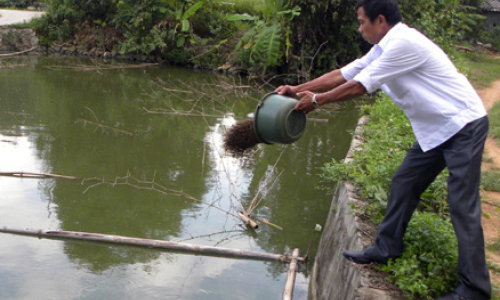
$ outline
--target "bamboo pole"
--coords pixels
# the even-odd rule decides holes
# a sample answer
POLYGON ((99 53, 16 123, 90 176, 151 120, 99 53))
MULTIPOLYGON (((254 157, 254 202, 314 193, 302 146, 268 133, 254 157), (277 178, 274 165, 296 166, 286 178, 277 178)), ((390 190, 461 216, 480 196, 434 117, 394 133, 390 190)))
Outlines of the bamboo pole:
POLYGON ((241 211, 238 211, 238 215, 241 220, 247 225, 250 226, 254 229, 258 229, 258 224, 254 221, 246 214, 241 211))
POLYGON ((287 276, 287 279, 283 296, 283 300, 292 300, 293 296, 293 292, 294 288, 297 269, 298 265, 299 253, 299 249, 294 249, 292 253, 292 256, 289 269, 287 276))
MULTIPOLYGON (((137 238, 114 235, 109 235, 105 234, 69 231, 50 231, 27 229, 16 229, 1 227, 0 232, 20 235, 35 236, 41 238, 70 239, 109 243, 135 246, 153 248, 174 250, 199 254, 220 256, 241 258, 268 261, 279 261, 288 263, 292 261, 292 257, 287 255, 264 253, 253 251, 226 248, 218 247, 202 246, 185 243, 161 240, 137 238)), ((306 258, 297 257, 293 257, 297 261, 304 262, 306 258)))

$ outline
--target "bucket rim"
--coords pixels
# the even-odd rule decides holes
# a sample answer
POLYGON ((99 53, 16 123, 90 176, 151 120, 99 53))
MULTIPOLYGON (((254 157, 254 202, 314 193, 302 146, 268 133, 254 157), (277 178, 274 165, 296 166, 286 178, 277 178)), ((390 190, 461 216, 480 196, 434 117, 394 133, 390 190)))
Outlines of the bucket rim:
MULTIPOLYGON (((303 130, 296 134, 295 135, 291 133, 288 127, 285 127, 285 129, 287 133, 291 138, 296 139, 300 138, 303 134, 304 132, 303 130)), ((289 119, 291 114, 297 111, 293 110, 292 110, 287 113, 287 119, 289 119)))

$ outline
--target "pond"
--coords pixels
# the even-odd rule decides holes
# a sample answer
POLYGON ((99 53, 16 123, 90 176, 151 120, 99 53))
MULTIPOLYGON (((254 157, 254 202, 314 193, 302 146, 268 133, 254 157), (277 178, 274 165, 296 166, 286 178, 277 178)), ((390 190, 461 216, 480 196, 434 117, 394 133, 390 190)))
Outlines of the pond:
MULTIPOLYGON (((198 245, 257 251, 264 253, 289 254, 297 247, 304 256, 310 246, 308 263, 300 265, 293 299, 307 299, 309 279, 320 234, 314 227, 325 222, 332 196, 321 183, 320 168, 328 161, 345 158, 359 113, 354 103, 342 104, 308 116, 307 128, 299 141, 289 145, 259 145, 253 152, 239 158, 223 150, 223 136, 228 127, 251 116, 259 100, 275 88, 267 83, 205 71, 163 66, 144 66, 71 57, 49 56, 29 56, 1 61, 0 76, 0 173, 16 172, 65 175, 78 178, 35 178, 0 176, 0 228, 80 231, 183 242, 198 245), (252 216, 260 222, 256 231, 247 227, 235 216, 240 209, 249 207, 254 202, 252 216)), ((286 263, 197 255, 146 248, 83 241, 48 239, 0 233, 0 299, 281 299, 288 269, 286 263)))

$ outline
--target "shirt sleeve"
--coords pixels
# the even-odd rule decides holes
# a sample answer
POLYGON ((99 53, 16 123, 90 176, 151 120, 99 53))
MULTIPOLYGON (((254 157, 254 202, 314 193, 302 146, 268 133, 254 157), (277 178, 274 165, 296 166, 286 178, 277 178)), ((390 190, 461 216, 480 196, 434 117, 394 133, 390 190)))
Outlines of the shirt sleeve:
POLYGON ((417 68, 426 61, 417 46, 410 41, 403 39, 398 39, 387 45, 386 49, 384 49, 380 57, 373 61, 359 72, 353 79, 364 86, 368 93, 372 93, 378 89, 384 84, 391 80, 411 71, 417 68))
POLYGON ((369 52, 362 57, 353 61, 339 70, 346 81, 351 80, 357 75, 373 61, 378 57, 380 50, 377 44, 376 46, 375 44, 369 52))

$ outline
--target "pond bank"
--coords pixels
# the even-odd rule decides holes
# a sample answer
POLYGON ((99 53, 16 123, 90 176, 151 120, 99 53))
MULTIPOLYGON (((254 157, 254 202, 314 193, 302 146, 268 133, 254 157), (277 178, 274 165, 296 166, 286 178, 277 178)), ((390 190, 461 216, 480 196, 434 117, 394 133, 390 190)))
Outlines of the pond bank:
MULTIPOLYGON (((370 223, 363 220, 352 207, 360 208, 366 205, 356 193, 353 185, 349 183, 338 183, 324 228, 315 260, 312 277, 310 283, 310 296, 316 300, 368 300, 372 299, 383 300, 391 300, 404 299, 397 288, 382 280, 380 274, 370 265, 357 265, 348 261, 342 256, 342 252, 347 249, 352 250, 362 250, 370 244, 375 234, 376 228, 370 223)), ((354 151, 361 150, 363 125, 367 122, 366 117, 362 117, 359 121, 348 153, 346 157, 346 162, 352 160, 354 151)))
MULTIPOLYGON (((159 63, 169 65, 171 63, 159 59, 153 55, 123 55, 117 52, 103 52, 97 49, 93 49, 87 50, 77 46, 64 44, 62 45, 54 45, 50 47, 41 47, 39 43, 39 39, 35 32, 31 29, 0 28, 0 53, 4 53, 21 52, 37 48, 38 52, 46 54, 56 54, 82 56, 94 58, 111 59, 122 61, 150 63, 159 63)), ((194 69, 204 69, 230 75, 249 75, 248 70, 236 68, 229 64, 226 64, 216 68, 211 68, 195 65, 188 66, 194 69)))

